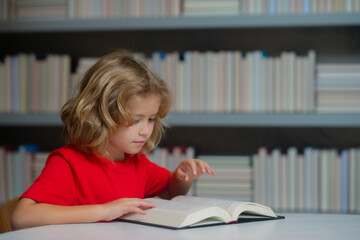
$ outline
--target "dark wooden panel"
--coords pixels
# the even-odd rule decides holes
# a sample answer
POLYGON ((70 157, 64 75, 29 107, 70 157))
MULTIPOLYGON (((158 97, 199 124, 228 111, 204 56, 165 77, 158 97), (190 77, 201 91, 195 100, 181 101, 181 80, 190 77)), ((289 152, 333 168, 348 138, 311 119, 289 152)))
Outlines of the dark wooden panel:
POLYGON ((360 27, 320 27, 284 28, 220 29, 183 30, 149 31, 125 31, 83 32, 55 33, 51 32, 47 33, 22 33, 0 34, 0 54, 12 54, 20 52, 53 53, 67 53, 76 56, 100 56, 120 48, 125 48, 136 51, 149 53, 155 51, 174 51, 197 50, 203 51, 210 50, 264 50, 270 55, 277 55, 283 51, 295 51, 301 54, 305 54, 309 49, 313 49, 321 56, 358 56, 360 53, 360 27))
MULTIPOLYGON (((267 146, 269 149, 278 148, 285 150, 289 147, 296 146, 301 150, 305 147, 312 146, 320 148, 335 148, 342 149, 352 147, 360 147, 360 128, 274 128, 220 127, 215 128, 209 127, 176 127, 166 130, 166 135, 160 146, 176 146, 180 145, 189 146, 195 146, 198 154, 255 154, 260 146, 267 146)), ((41 150, 50 151, 60 147, 64 144, 61 137, 62 127, 20 127, 0 127, 0 145, 6 145, 10 144, 15 145, 27 143, 34 143, 38 144, 41 150)))
POLYGON ((341 149, 353 147, 360 147, 360 128, 270 128, 228 128, 195 127, 191 128, 178 128, 168 129, 166 137, 162 143, 163 146, 173 146, 178 145, 195 146, 199 154, 252 154, 256 152, 261 145, 270 149, 279 148, 285 151, 288 147, 295 146, 301 150, 305 147, 313 146, 319 148, 336 148, 341 149))
POLYGON ((30 143, 38 145, 41 151, 50 151, 60 147, 64 145, 61 135, 62 131, 62 127, 29 127, 16 126, 12 127, 0 127, 0 131, 1 135, 0 140, 0 145, 11 145, 28 144, 30 143))

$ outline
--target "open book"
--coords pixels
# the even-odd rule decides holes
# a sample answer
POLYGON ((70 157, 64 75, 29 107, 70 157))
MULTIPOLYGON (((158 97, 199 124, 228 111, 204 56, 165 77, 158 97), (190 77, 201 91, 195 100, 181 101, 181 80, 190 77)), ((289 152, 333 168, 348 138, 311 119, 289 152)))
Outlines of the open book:
POLYGON ((146 210, 146 215, 137 214, 135 213, 127 215, 118 220, 122 221, 131 222, 149 225, 159 226, 174 229, 215 225, 233 223, 277 219, 285 218, 275 214, 271 208, 263 205, 251 202, 245 202, 204 198, 185 196, 178 196, 170 200, 166 200, 154 198, 145 199, 156 204, 157 207, 146 210))

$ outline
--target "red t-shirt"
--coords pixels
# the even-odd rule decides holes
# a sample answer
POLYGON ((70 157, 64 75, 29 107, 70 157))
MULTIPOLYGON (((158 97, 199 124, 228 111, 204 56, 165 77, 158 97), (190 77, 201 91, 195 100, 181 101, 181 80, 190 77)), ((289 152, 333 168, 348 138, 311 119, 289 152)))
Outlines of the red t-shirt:
POLYGON ((67 206, 93 204, 100 204, 121 198, 142 198, 154 196, 161 194, 167 189, 170 171, 155 164, 148 160, 144 154, 126 155, 125 161, 119 162, 97 157, 91 154, 80 152, 68 146, 65 146, 51 153, 41 174, 32 185, 20 198, 29 198, 41 203, 48 203, 67 206))

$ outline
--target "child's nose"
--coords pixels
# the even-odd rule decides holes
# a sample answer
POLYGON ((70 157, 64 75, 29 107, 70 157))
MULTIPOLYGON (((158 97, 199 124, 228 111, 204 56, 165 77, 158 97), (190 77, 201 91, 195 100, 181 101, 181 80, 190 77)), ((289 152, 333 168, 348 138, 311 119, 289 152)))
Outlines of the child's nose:
POLYGON ((150 126, 147 124, 145 124, 140 130, 139 134, 142 136, 148 136, 150 133, 150 126))

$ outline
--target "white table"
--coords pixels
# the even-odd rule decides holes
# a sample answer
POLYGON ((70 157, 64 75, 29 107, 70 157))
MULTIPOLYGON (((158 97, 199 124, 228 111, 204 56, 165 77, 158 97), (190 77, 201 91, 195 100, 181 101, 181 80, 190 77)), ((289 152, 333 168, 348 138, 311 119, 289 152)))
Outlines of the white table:
POLYGON ((204 239, 209 240, 230 239, 274 239, 278 240, 285 239, 315 239, 319 240, 323 239, 330 240, 335 239, 339 240, 356 239, 360 239, 360 215, 332 214, 306 214, 284 213, 285 219, 281 220, 248 223, 179 230, 172 230, 135 224, 120 222, 77 224, 53 225, 26 229, 0 234, 0 240, 5 240, 9 239, 14 240, 18 239, 55 240, 59 239, 64 240, 68 239, 101 240, 121 239, 132 240, 140 240, 144 239, 149 240, 166 240, 191 239, 195 240, 204 239))

